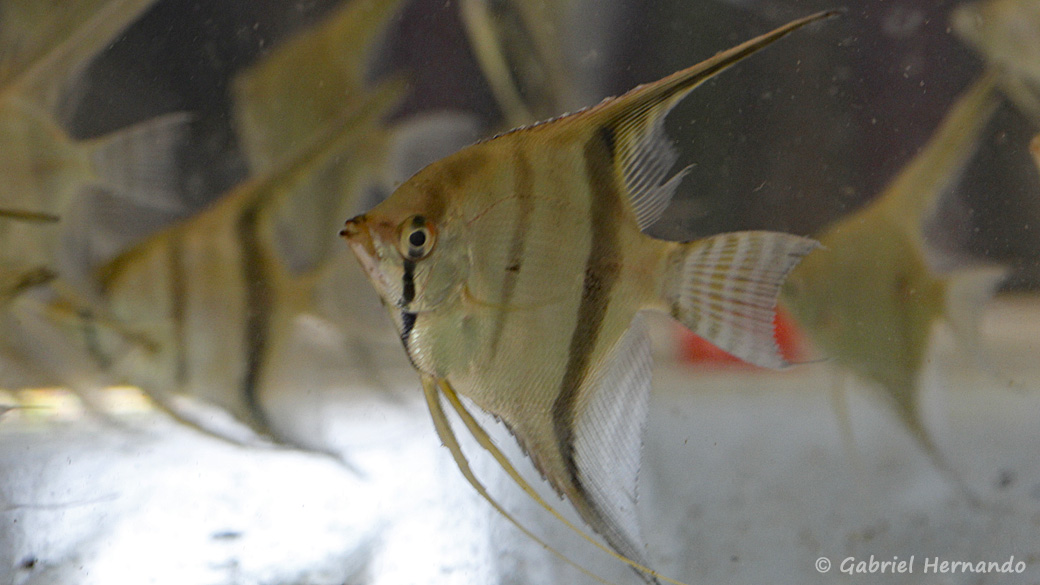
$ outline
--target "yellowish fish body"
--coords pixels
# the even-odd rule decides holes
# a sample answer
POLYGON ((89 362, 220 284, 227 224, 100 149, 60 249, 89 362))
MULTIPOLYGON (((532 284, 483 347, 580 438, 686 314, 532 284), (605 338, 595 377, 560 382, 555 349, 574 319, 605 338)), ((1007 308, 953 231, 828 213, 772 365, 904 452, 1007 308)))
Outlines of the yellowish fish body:
POLYGON ((127 250, 100 270, 101 319, 88 323, 86 339, 99 365, 119 382, 137 385, 177 418, 207 432, 236 441, 248 442, 252 438, 207 425, 200 413, 184 405, 181 397, 220 407, 261 436, 302 448, 322 450, 273 418, 271 405, 290 384, 272 382, 272 375, 285 366, 300 320, 316 314, 314 291, 325 265, 298 275, 289 270, 279 244, 278 221, 286 199, 311 177, 336 161, 342 175, 353 174, 354 188, 331 194, 332 199, 352 199, 361 188, 370 157, 362 147, 379 141, 378 119, 395 103, 399 88, 392 83, 370 93, 269 172, 242 183, 209 208, 127 250))
MULTIPOLYGON (((380 37, 401 5, 399 0, 353 0, 344 3, 317 25, 288 39, 263 59, 237 76, 233 85, 234 110, 236 131, 250 167, 256 172, 265 172, 283 162, 339 118, 343 112, 362 103, 374 89, 365 78, 368 63, 380 37)), ((315 170, 306 181, 301 181, 278 214, 279 229, 293 233, 294 269, 310 269, 325 262, 336 243, 326 236, 340 224, 343 215, 358 212, 355 198, 329 196, 356 188, 357 163, 353 164, 331 165, 315 170), (306 230, 298 229, 302 225, 312 226, 306 230)), ((387 147, 384 136, 372 136, 366 150, 364 163, 374 168, 379 165, 387 147)), ((383 86, 396 82, 391 80, 378 83, 383 86)))
MULTIPOLYGON (((763 366, 781 367, 772 328, 777 293, 786 273, 817 244, 805 238, 768 232, 732 233, 687 243, 661 241, 641 233, 660 217, 684 173, 669 173, 677 157, 661 126, 666 113, 699 83, 792 31, 827 15, 819 14, 792 23, 671 76, 584 111, 511 132, 469 147, 421 170, 374 210, 347 221, 344 234, 390 311, 409 357, 421 374, 438 430, 449 447, 456 445, 431 389, 437 387, 450 402, 463 395, 507 425, 540 471, 619 555, 651 580, 657 575, 647 568, 635 508, 635 489, 642 432, 649 400, 651 362, 648 338, 639 313, 645 309, 667 312, 698 333, 739 357, 763 366)), ((460 466, 481 493, 459 453, 453 449, 460 466)))
POLYGON ((60 239, 72 230, 91 230, 86 220, 68 211, 85 187, 99 187, 151 208, 175 209, 173 175, 176 164, 173 151, 180 143, 188 118, 180 114, 167 115, 93 140, 73 140, 59 124, 57 115, 64 97, 89 62, 110 43, 115 35, 136 19, 155 0, 78 0, 66 3, 48 0, 11 0, 0 3, 0 178, 0 207, 26 210, 63 220, 59 225, 45 226, 23 222, 0 222, 0 280, 16 284, 8 290, 22 290, 53 277, 58 263, 60 239))
MULTIPOLYGON (((48 263, 49 258, 37 258, 17 253, 20 249, 0 243, 0 282, 0 307, 25 290, 51 280, 55 273, 48 263)), ((47 224, 59 222, 59 217, 41 212, 0 208, 0 236, 15 241, 11 236, 16 234, 19 229, 23 228, 28 231, 22 238, 38 239, 44 237, 40 232, 48 229, 47 224)))
POLYGON ((0 103, 0 141, 5 147, 0 155, 0 173, 4 178, 4 184, 0 193, 0 205, 31 207, 57 213, 79 188, 97 178, 91 163, 89 149, 75 143, 53 120, 48 114, 20 99, 8 99, 0 103))
POLYGON ((879 384, 892 401, 902 422, 944 472, 950 471, 923 425, 917 403, 919 379, 935 324, 945 320, 971 355, 977 353, 977 318, 982 305, 1006 273, 1002 267, 978 266, 943 271, 935 266, 935 254, 923 235, 924 224, 936 210, 940 196, 954 181, 973 151, 997 104, 994 75, 986 75, 960 97, 930 141, 877 198, 866 207, 826 228, 818 237, 825 249, 808 258, 793 271, 784 292, 784 302, 824 355, 862 377, 879 384))
MULTIPOLYGON (((0 208, 33 210, 37 215, 53 217, 65 216, 67 207, 78 187, 88 182, 92 172, 88 153, 83 149, 79 149, 49 117, 19 98, 0 100, 0 175, 3 179, 0 189, 0 208)), ((61 225, 8 216, 0 219, 0 283, 1 296, 9 300, 17 293, 47 281, 53 274, 61 225)))
POLYGON ((48 227, 26 222, 0 222, 0 258, 6 263, 57 268, 61 262, 63 237, 70 233, 92 233, 89 219, 72 212, 73 205, 88 187, 96 187, 154 209, 175 210, 178 206, 173 178, 177 165, 175 150, 180 144, 189 117, 181 114, 165 115, 93 140, 74 140, 56 123, 51 115, 18 96, 0 99, 0 178, 0 208, 29 209, 44 215, 63 218, 61 222, 48 227))
POLYGON ((328 250, 336 243, 328 234, 380 173, 388 142, 381 118, 397 104, 404 87, 396 81, 365 82, 363 65, 374 48, 374 40, 396 11, 394 2, 354 0, 337 9, 321 23, 296 34, 236 77, 233 94, 236 129, 253 174, 205 210, 125 251, 99 271, 100 311, 84 330, 95 361, 116 382, 137 385, 175 417, 208 433, 238 442, 255 443, 256 435, 302 449, 330 451, 321 427, 324 393, 372 385, 366 354, 378 341, 358 326, 364 280, 359 271, 335 281, 335 293, 330 295, 332 267, 349 260, 328 250), (207 407, 216 406, 250 430, 212 423, 207 407), (336 383, 329 383, 326 364, 335 363, 336 383), (355 361, 345 365, 345 348, 355 361))

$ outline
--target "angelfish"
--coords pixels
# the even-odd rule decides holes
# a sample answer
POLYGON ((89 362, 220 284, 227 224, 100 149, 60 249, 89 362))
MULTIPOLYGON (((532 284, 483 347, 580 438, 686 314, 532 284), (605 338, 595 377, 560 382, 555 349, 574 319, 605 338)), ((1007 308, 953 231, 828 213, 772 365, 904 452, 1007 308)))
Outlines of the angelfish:
MULTIPOLYGON (((665 115, 697 85, 790 32, 832 14, 823 12, 795 21, 684 70, 577 113, 517 129, 466 148, 422 169, 373 210, 348 220, 342 232, 390 312, 408 356, 420 374, 436 426, 470 482, 484 495, 461 455, 441 408, 442 393, 486 448, 491 443, 457 398, 462 395, 506 424, 541 473, 623 560, 638 568, 649 581, 657 576, 647 568, 635 507, 636 482, 651 382, 651 353, 641 311, 667 312, 699 335, 748 362, 775 369, 787 365, 778 353, 773 330, 774 311, 781 282, 801 258, 819 245, 812 239, 764 231, 728 233, 689 242, 663 241, 642 233, 662 215, 685 172, 669 174, 678 156, 662 129, 665 115)), ((501 453, 493 451, 500 464, 509 465, 501 453)))

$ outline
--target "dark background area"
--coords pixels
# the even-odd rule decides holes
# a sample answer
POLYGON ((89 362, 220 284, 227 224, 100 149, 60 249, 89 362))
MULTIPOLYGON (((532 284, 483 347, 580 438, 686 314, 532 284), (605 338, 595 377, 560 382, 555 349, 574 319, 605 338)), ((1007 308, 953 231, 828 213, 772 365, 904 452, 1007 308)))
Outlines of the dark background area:
MULTIPOLYGON (((947 17, 957 2, 926 0, 862 0, 846 5, 842 16, 789 37, 694 91, 669 117, 669 131, 681 151, 680 165, 693 165, 671 210, 655 229, 662 237, 685 238, 734 229, 773 228, 808 235, 873 198, 928 138, 954 98, 983 70, 981 60, 950 31, 947 17)), ((229 83, 235 73, 269 51, 283 38, 317 21, 336 3, 330 0, 223 2, 161 0, 91 65, 71 123, 76 136, 94 136, 163 112, 188 111, 195 115, 192 142, 187 146, 182 190, 193 206, 202 205, 246 174, 235 143, 228 99, 229 83)), ((946 201, 934 230, 938 240, 978 259, 1011 263, 1015 269, 1007 288, 1040 288, 1040 180, 1027 148, 1035 129, 1009 105, 998 113, 962 181, 946 201)), ((796 17, 835 5, 824 1, 784 2, 659 1, 626 3, 617 14, 603 97, 663 76, 796 17)), ((412 88, 397 117, 440 107, 479 114, 490 134, 499 128, 500 116, 469 47, 453 0, 410 0, 395 19, 371 73, 405 72, 412 88)))

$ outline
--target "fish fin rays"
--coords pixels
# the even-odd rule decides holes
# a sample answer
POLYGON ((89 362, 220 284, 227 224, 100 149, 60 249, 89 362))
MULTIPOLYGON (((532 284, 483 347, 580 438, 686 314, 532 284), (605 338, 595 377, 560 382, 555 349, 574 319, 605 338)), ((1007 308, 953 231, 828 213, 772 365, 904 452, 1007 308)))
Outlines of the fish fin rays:
POLYGON ((568 559, 533 535, 512 516, 504 513, 500 505, 494 501, 472 473, 444 413, 439 401, 438 393, 444 397, 456 412, 466 427, 484 450, 488 451, 509 477, 530 497, 539 505, 568 528, 606 554, 637 570, 644 579, 651 583, 661 581, 677 585, 686 584, 660 574, 641 563, 609 548, 570 521, 540 495, 511 463, 463 404, 449 382, 423 375, 424 390, 439 435, 446 446, 452 451, 460 470, 475 489, 520 530, 569 564, 600 582, 604 581, 568 559))
POLYGON ((575 460, 582 493, 589 501, 575 503, 590 523, 614 548, 627 557, 643 565, 647 564, 636 506, 638 476, 644 429, 648 413, 652 363, 650 340, 642 316, 637 314, 631 326, 603 360, 603 366, 593 373, 590 381, 591 391, 577 418, 575 428, 575 460))
POLYGON ((780 356, 774 334, 775 310, 780 289, 787 275, 805 255, 821 245, 813 239, 772 232, 750 231, 723 234, 687 243, 675 243, 663 294, 671 315, 693 332, 739 358, 758 366, 780 368, 789 364, 780 356))
POLYGON ((677 159, 677 154, 664 131, 663 122, 668 113, 691 91, 703 82, 786 35, 810 23, 833 16, 836 12, 820 12, 792 22, 654 83, 640 86, 617 98, 609 99, 591 109, 579 114, 610 129, 615 143, 616 170, 623 179, 640 229, 645 230, 657 221, 669 203, 686 169, 668 178, 669 171, 677 159))
POLYGON ((139 123, 123 130, 90 141, 92 167, 101 184, 115 193, 145 208, 168 211, 181 211, 182 205, 177 197, 178 187, 179 158, 176 153, 183 143, 192 117, 185 113, 172 113, 139 123))
POLYGON ((620 169, 640 231, 644 230, 655 224, 669 204, 680 182, 688 171, 688 167, 670 177, 667 176, 678 158, 677 151, 672 145, 663 128, 664 113, 651 121, 651 128, 634 140, 622 141, 617 163, 620 169))
POLYGON ((474 473, 451 426, 441 402, 442 393, 463 420, 466 426, 484 449, 488 451, 511 477, 530 495, 541 505, 566 523, 573 529, 584 535, 578 528, 570 524, 542 499, 518 473, 505 456, 494 445, 490 438, 469 414, 449 385, 423 374, 422 381, 425 397, 434 423, 435 429, 444 446, 448 448, 461 473, 479 495, 520 531, 564 562, 599 582, 608 584, 612 583, 592 573, 563 554, 532 532, 502 506, 487 490, 474 473))

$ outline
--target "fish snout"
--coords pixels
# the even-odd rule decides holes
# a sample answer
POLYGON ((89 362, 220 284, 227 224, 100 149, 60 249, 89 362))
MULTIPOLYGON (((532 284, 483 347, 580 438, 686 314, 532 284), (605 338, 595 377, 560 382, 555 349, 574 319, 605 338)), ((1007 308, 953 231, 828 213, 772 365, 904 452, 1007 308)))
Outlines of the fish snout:
POLYGON ((367 219, 365 215, 359 215, 345 222, 344 228, 340 232, 340 236, 346 239, 351 249, 367 268, 371 268, 370 264, 374 267, 374 262, 377 255, 373 238, 367 219))
POLYGON ((365 215, 359 215, 346 221, 344 228, 340 231, 339 235, 349 241, 350 240, 354 239, 366 231, 364 223, 365 219, 365 215))

